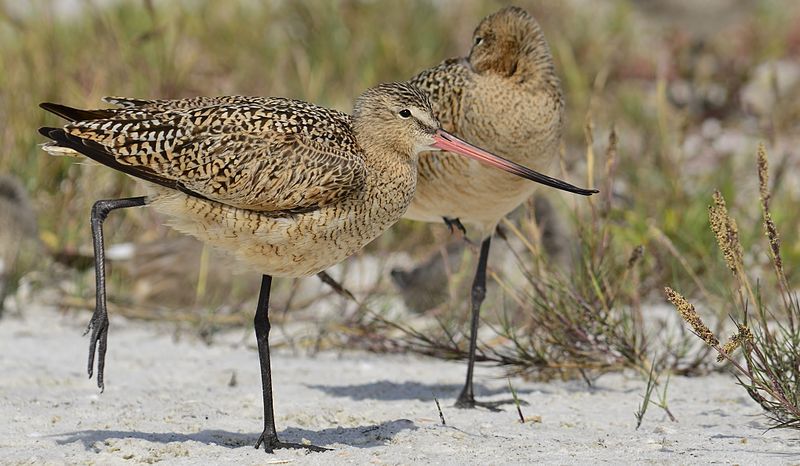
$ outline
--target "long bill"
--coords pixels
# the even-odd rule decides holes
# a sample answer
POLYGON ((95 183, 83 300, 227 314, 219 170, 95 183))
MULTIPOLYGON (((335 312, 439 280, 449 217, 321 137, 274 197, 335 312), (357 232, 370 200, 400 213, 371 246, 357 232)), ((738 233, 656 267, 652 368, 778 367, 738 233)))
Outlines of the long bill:
POLYGON ((466 142, 443 130, 439 129, 434 136, 434 142, 430 147, 466 156, 498 168, 521 177, 550 187, 582 195, 588 196, 600 192, 595 189, 587 189, 578 187, 561 180, 540 173, 502 157, 490 153, 466 142))

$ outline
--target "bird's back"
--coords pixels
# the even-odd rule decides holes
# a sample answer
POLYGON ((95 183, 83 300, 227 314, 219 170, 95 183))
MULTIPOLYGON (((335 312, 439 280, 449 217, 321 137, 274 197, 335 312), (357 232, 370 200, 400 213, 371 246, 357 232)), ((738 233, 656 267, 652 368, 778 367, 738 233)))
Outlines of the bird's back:
POLYGON ((238 208, 278 215, 309 210, 340 200, 363 186, 366 170, 359 146, 351 130, 350 117, 346 114, 307 103, 283 98, 228 96, 170 100, 145 100, 107 97, 108 102, 122 106, 116 109, 80 110, 53 104, 42 104, 45 108, 73 121, 62 129, 45 128, 43 132, 57 141, 50 151, 57 152, 66 148, 79 152, 101 163, 146 181, 198 197, 215 201, 238 208))

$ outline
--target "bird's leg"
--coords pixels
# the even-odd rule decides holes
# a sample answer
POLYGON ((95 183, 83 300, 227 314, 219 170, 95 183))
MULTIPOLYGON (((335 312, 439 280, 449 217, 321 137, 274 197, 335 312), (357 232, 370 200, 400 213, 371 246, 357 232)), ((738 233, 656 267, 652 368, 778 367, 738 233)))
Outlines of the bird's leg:
POLYGON ((459 218, 441 217, 450 230, 451 234, 455 234, 456 230, 460 231, 462 235, 466 236, 466 229, 462 223, 461 223, 459 218))
POLYGON ((265 451, 271 453, 276 449, 286 448, 297 449, 305 449, 316 452, 328 450, 317 446, 282 442, 278 439, 274 419, 271 372, 269 344, 270 321, 269 321, 268 310, 272 277, 268 275, 263 275, 257 308, 254 319, 254 324, 257 342, 260 364, 264 413, 264 429, 255 445, 256 450, 263 444, 265 451))
POLYGON ((471 316, 470 339, 468 358, 468 367, 465 385, 456 401, 455 406, 459 408, 473 408, 477 406, 483 407, 492 410, 497 410, 497 406, 513 402, 513 400, 504 400, 492 402, 480 402, 475 400, 473 390, 473 376, 477 347, 477 338, 480 315, 480 309, 486 293, 486 270, 490 246, 491 236, 485 239, 482 243, 476 272, 472 286, 471 293, 471 316))
POLYGON ((357 304, 359 304, 353 294, 341 284, 332 277, 325 271, 322 271, 317 274, 321 281, 330 287, 339 295, 357 304))
POLYGON ((449 229, 452 235, 457 235, 467 243, 472 245, 472 243, 467 236, 467 232, 465 227, 461 222, 459 218, 442 217, 445 223, 449 229))
POLYGON ((113 210, 127 208, 144 206, 147 202, 144 196, 127 198, 107 200, 100 200, 94 203, 91 213, 91 225, 93 240, 96 282, 96 304, 95 309, 84 335, 91 332, 88 362, 88 374, 90 379, 93 374, 95 352, 98 356, 97 371, 97 384, 101 391, 104 389, 104 368, 107 345, 108 328, 109 324, 107 311, 105 273, 105 258, 103 232, 102 225, 108 214, 113 210))

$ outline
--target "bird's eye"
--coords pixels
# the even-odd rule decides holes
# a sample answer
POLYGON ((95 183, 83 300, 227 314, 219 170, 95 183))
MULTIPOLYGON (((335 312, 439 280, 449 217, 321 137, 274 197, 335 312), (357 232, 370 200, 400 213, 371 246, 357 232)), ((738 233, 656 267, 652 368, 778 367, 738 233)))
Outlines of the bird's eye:
POLYGON ((404 118, 408 118, 411 117, 411 111, 408 109, 404 109, 399 112, 400 117, 404 118))
POLYGON ((483 38, 479 36, 474 38, 474 46, 480 45, 483 41, 483 38))

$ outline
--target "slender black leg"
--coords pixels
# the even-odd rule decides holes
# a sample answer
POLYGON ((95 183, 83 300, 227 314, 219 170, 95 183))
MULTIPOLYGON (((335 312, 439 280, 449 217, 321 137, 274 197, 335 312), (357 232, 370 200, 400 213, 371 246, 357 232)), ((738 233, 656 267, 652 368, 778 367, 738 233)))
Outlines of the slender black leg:
POLYGON ((327 449, 317 446, 282 442, 278 439, 274 419, 272 387, 269 342, 269 334, 271 327, 268 314, 268 310, 272 277, 268 275, 263 275, 257 308, 254 319, 254 324, 259 355, 262 384, 262 390, 264 410, 264 429, 255 445, 256 450, 263 444, 265 451, 271 453, 276 449, 284 448, 305 449, 312 451, 326 451, 327 449))
POLYGON ((472 286, 471 295, 471 316, 470 339, 467 374, 465 385, 456 401, 455 406, 459 408, 472 408, 479 406, 494 410, 496 410, 498 406, 512 402, 514 400, 504 400, 492 402, 479 402, 475 400, 473 390, 473 374, 475 362, 477 345, 477 338, 480 315, 480 309, 486 293, 486 270, 491 239, 489 235, 482 243, 476 272, 472 286))
POLYGON ((96 283, 96 307, 89 324, 84 334, 91 332, 88 362, 88 374, 90 379, 93 374, 95 352, 98 356, 97 373, 97 384, 101 391, 104 389, 104 370, 109 321, 107 312, 106 297, 104 244, 102 224, 111 211, 118 209, 144 206, 146 202, 145 196, 110 200, 100 200, 94 203, 91 213, 91 223, 94 251, 96 283))

